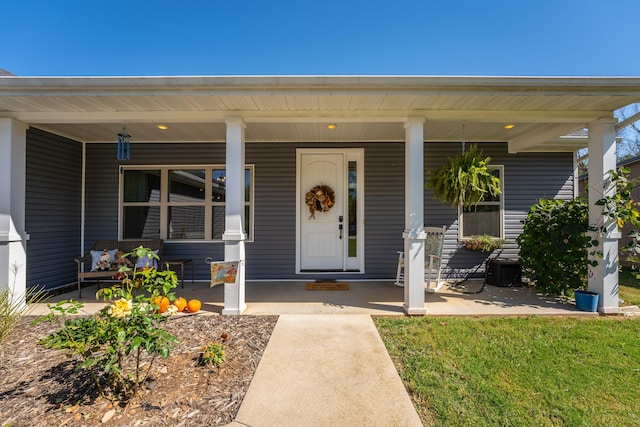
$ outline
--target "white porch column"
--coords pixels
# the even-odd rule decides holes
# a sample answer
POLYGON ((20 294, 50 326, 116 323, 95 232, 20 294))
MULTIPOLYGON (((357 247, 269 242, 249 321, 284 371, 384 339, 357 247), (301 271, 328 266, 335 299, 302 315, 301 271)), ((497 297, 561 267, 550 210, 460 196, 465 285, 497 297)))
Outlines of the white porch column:
MULTIPOLYGON (((611 118, 600 119, 590 123, 588 131, 589 137, 588 141, 589 157, 588 180, 589 223, 601 225, 604 220, 601 206, 595 206, 596 201, 606 195, 615 194, 615 186, 610 181, 609 170, 616 170, 615 124, 618 120, 611 118)), ((599 245, 598 249, 602 251, 603 259, 593 256, 598 262, 597 267, 589 267, 588 290, 599 293, 598 311, 605 313, 614 313, 619 312, 618 301, 618 242, 620 234, 615 221, 610 220, 604 223, 605 231, 598 235, 599 245)))
POLYGON ((0 290, 10 290, 13 297, 20 299, 20 303, 24 306, 26 289, 26 243, 29 237, 25 230, 26 161, 26 131, 28 126, 24 123, 8 118, 0 118, 0 183, 0 290))
POLYGON ((245 245, 246 235, 243 228, 245 193, 245 122, 241 117, 231 117, 226 119, 226 181, 225 230, 222 237, 225 247, 225 261, 239 261, 238 273, 236 283, 224 283, 224 302, 223 315, 240 314, 246 309, 245 296, 245 245))
POLYGON ((425 261, 424 244, 426 234, 423 229, 424 221, 424 117, 409 117, 405 122, 405 229, 403 233, 405 258, 404 301, 403 309, 408 315, 421 315, 426 314, 424 293, 424 265, 425 261))

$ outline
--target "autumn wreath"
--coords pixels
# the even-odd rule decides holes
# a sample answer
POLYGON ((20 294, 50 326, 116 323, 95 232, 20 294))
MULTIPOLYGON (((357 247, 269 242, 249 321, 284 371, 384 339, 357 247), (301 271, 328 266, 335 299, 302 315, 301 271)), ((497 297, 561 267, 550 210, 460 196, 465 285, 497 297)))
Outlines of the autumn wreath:
POLYGON ((305 203, 309 209, 310 215, 309 219, 315 219, 315 211, 324 212, 328 212, 335 202, 335 193, 328 185, 317 185, 305 194, 305 203))

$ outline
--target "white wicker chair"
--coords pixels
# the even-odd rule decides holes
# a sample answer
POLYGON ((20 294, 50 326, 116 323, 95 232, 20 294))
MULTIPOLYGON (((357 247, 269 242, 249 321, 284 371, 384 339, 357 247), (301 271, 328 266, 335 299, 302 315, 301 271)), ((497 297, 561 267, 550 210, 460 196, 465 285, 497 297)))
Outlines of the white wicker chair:
MULTIPOLYGON (((446 226, 440 227, 425 227, 424 230, 426 232, 425 249, 425 290, 429 292, 436 292, 441 288, 443 283, 440 281, 441 271, 441 260, 446 226)), ((398 251, 398 262, 396 280, 394 283, 399 286, 404 286, 404 252, 398 251)))

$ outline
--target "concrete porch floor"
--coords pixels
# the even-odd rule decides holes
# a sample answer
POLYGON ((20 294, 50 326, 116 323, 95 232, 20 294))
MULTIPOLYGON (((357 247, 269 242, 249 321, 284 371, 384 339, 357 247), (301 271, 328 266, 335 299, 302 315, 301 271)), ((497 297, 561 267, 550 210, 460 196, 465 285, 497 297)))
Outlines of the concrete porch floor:
MULTIPOLYGON (((313 314, 338 314, 405 315, 402 307, 404 298, 403 293, 404 289, 390 282, 348 282, 349 291, 306 290, 306 282, 261 281, 246 283, 246 297, 247 308, 243 315, 313 314)), ((594 316, 598 314, 578 310, 573 303, 563 303, 556 299, 546 297, 527 287, 499 287, 487 284, 482 292, 473 294, 462 291, 472 292, 482 288, 482 280, 470 280, 459 286, 444 286, 436 293, 425 293, 425 307, 428 315, 486 316, 543 315, 573 315, 594 316)), ((184 288, 176 287, 176 294, 187 299, 197 298, 202 301, 202 314, 221 314, 224 305, 222 284, 211 289, 208 282, 197 282, 185 281, 184 288)), ((81 301, 85 304, 85 312, 94 313, 105 305, 95 298, 96 285, 83 288, 81 301)), ((47 302, 52 303, 67 299, 77 300, 77 290, 51 297, 47 302)), ((35 304, 30 314, 39 315, 48 313, 47 304, 35 304)))

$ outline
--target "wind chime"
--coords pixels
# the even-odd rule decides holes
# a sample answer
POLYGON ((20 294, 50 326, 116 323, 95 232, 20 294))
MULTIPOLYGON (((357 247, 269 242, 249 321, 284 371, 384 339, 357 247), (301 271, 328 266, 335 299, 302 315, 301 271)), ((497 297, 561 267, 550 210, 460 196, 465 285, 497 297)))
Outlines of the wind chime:
POLYGON ((130 142, 131 136, 126 131, 126 126, 123 125, 122 132, 118 133, 118 137, 117 156, 118 160, 130 160, 130 142))

